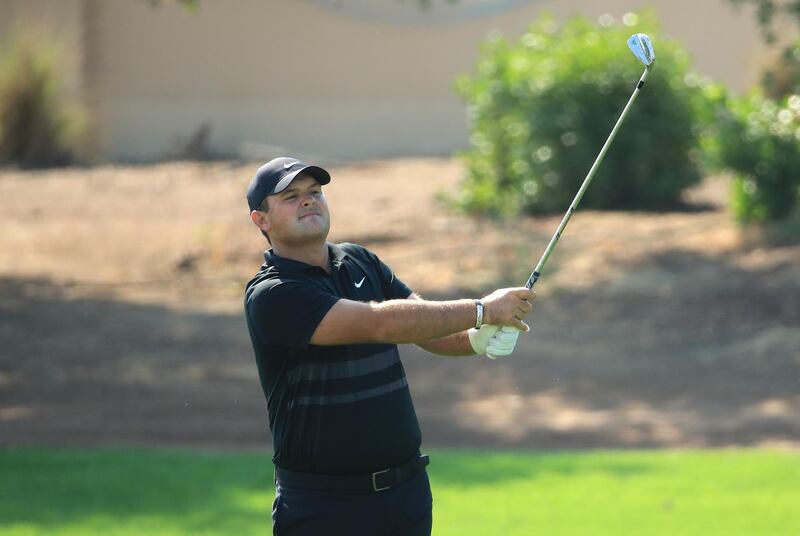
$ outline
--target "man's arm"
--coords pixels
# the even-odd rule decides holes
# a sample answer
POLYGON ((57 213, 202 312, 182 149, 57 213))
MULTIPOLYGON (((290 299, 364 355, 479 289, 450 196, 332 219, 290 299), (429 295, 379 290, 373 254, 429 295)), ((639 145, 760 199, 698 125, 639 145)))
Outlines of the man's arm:
POLYGON ((444 337, 423 342, 416 343, 417 346, 433 354, 451 357, 459 357, 475 355, 466 330, 444 337))
POLYGON ((316 345, 330 345, 364 343, 415 343, 443 337, 463 330, 476 323, 476 306, 473 300, 462 300, 435 302, 420 300, 390 300, 382 302, 361 302, 344 299, 340 299, 330 310, 318 325, 309 342, 316 345))
MULTIPOLYGON (((330 309, 317 326, 310 340, 311 345, 332 345, 366 343, 424 343, 452 335, 456 336, 476 323, 476 306, 474 300, 468 299, 448 301, 404 300, 393 300, 367 303, 344 299, 340 299, 330 309)), ((525 300, 533 300, 533 291, 523 288, 499 289, 482 300, 484 307, 484 323, 498 325, 513 325, 526 332, 528 328, 521 320, 531 311, 531 305, 525 300)), ((449 342, 448 347, 459 343, 449 342)))
MULTIPOLYGON (((464 330, 457 333, 443 337, 422 342, 415 343, 417 346, 431 353, 444 356, 457 357, 476 355, 470 342, 468 335, 468 330, 464 330)), ((417 293, 413 293, 407 298, 411 300, 423 300, 417 293)))

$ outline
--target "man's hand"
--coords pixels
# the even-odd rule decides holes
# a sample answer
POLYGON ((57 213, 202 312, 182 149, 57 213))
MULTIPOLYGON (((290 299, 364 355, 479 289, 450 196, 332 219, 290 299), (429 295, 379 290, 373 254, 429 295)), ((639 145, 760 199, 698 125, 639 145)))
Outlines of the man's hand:
POLYGON ((520 332, 516 327, 508 326, 504 326, 493 335, 489 341, 486 348, 486 354, 489 358, 494 360, 498 357, 502 357, 510 355, 514 351, 520 332))
POLYGON ((472 328, 468 330, 468 334, 471 345, 474 352, 479 355, 484 354, 493 359, 510 355, 514 351, 520 331, 516 328, 511 326, 505 326, 501 328, 497 326, 485 324, 479 329, 472 328))
POLYGON ((498 332, 499 326, 484 324, 480 329, 472 328, 468 329, 468 335, 470 343, 474 352, 479 355, 485 354, 487 352, 487 348, 494 335, 498 332))
POLYGON ((529 332, 529 326, 522 321, 531 311, 533 306, 530 302, 534 300, 536 295, 532 289, 522 288, 512 288, 500 289, 481 299, 484 307, 484 323, 498 326, 509 326, 514 327, 521 331, 529 332))

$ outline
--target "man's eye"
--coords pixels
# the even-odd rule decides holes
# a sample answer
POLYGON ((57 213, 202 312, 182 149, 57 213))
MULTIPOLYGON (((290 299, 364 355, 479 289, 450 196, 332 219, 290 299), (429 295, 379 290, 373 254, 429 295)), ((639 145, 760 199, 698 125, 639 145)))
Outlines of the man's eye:
POLYGON ((287 196, 285 199, 290 201, 295 199, 297 197, 294 195, 289 195, 291 196, 287 196))

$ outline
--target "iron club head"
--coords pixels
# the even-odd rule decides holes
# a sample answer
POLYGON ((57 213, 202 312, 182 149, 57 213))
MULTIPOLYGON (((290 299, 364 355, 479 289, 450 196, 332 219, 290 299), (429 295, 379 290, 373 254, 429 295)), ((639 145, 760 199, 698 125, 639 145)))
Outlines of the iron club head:
POLYGON ((627 43, 629 47, 639 60, 646 66, 651 65, 655 60, 655 53, 650 39, 646 34, 638 33, 633 35, 628 39, 627 43))

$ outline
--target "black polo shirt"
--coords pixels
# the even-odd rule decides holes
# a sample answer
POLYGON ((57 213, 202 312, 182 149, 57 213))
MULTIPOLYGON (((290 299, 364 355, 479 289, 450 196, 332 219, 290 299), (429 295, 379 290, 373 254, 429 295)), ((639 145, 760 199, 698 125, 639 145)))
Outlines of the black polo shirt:
POLYGON ((346 243, 336 245, 328 243, 331 274, 321 268, 278 256, 270 250, 265 253, 265 262, 256 276, 247 284, 245 292, 245 312, 263 390, 266 397, 276 465, 289 470, 323 474, 363 474, 399 464, 411 458, 420 446, 421 434, 397 347, 393 344, 362 344, 323 346, 310 344, 310 339, 319 323, 340 298, 367 302, 408 298, 412 291, 373 253, 358 245, 346 243))

